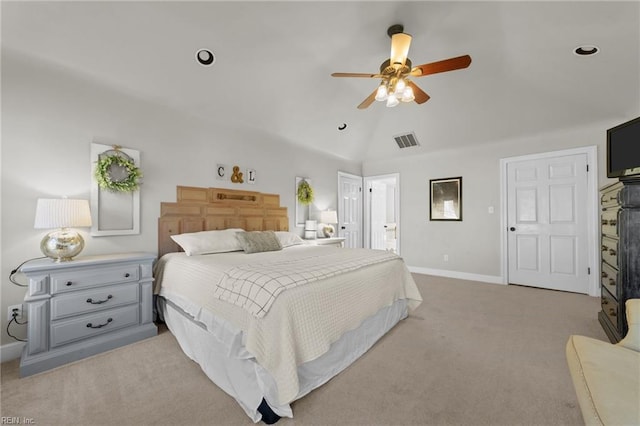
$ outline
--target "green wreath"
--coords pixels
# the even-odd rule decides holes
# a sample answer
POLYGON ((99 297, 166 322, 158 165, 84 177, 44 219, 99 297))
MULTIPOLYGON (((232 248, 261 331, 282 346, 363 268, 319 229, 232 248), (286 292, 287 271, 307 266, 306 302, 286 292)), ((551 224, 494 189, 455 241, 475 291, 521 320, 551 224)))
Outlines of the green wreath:
POLYGON ((135 165, 134 161, 119 155, 106 155, 97 162, 95 172, 95 176, 99 186, 110 191, 117 192, 132 192, 138 190, 140 184, 139 180, 142 176, 140 169, 135 165), (113 165, 121 167, 126 171, 127 175, 125 178, 116 180, 112 179, 111 170, 113 165))
POLYGON ((313 203, 314 196, 313 189, 307 181, 303 180, 299 184, 297 190, 297 199, 301 204, 306 205, 313 203))

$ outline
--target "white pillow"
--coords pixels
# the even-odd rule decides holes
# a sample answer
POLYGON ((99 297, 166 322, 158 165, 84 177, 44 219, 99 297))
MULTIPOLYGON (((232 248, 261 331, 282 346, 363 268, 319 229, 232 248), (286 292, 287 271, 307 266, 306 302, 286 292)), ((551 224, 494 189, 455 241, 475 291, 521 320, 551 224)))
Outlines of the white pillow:
POLYGON ((171 237, 184 251, 188 256, 215 253, 220 253, 238 251, 242 251, 243 249, 236 237, 236 232, 243 232, 243 229, 227 229, 225 230, 217 230, 171 235, 171 237))
POLYGON ((297 235, 293 233, 284 231, 274 231, 279 240, 283 248, 291 246, 296 245, 304 244, 304 241, 297 235))

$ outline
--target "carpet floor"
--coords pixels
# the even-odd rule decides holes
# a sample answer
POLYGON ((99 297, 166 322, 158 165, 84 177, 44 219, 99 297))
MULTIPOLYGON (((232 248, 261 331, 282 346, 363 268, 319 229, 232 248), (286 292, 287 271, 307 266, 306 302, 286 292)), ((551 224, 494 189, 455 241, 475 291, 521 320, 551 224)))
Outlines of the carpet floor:
MULTIPOLYGON (((415 278, 425 302, 380 340, 360 359, 326 384, 292 404, 294 419, 281 419, 278 425, 578 425, 583 423, 565 359, 565 344, 572 333, 608 341, 598 322, 599 299, 583 295, 519 286, 504 286, 416 274, 415 278)), ((212 383, 194 362, 184 355, 170 332, 161 325, 158 336, 26 378, 19 378, 19 360, 1 364, 1 417, 18 417, 20 424, 56 425, 248 425, 252 423, 235 401, 212 383)))

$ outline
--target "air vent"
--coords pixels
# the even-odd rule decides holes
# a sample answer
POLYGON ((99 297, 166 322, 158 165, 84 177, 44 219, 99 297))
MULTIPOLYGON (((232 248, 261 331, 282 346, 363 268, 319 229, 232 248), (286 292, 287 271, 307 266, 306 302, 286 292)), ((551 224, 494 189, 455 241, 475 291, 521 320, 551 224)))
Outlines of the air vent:
POLYGON ((408 133, 406 134, 405 134, 394 136, 394 138, 397 144, 401 149, 410 147, 419 146, 419 144, 416 138, 414 133, 408 133))

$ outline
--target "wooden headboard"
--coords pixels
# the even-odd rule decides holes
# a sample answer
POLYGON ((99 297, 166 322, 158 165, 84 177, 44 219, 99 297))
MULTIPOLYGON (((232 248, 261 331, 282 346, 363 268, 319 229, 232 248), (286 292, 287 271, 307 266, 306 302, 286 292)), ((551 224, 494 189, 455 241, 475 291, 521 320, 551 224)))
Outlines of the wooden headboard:
POLYGON ((230 189, 177 186, 177 202, 162 202, 158 222, 158 257, 171 252, 183 251, 170 237, 172 235, 210 230, 219 230, 231 228, 242 228, 248 231, 270 230, 279 231, 289 231, 289 221, 286 207, 280 206, 280 195, 230 189))

